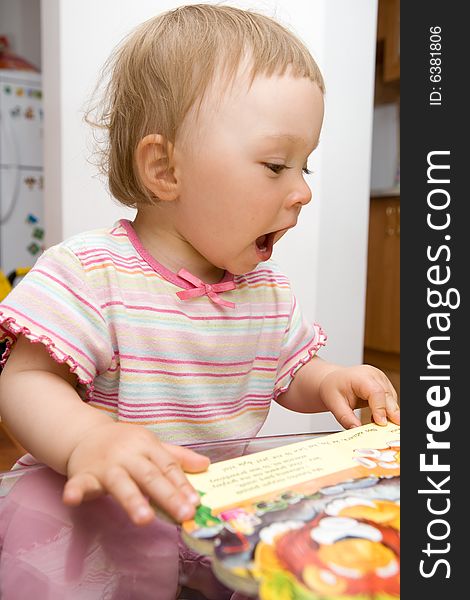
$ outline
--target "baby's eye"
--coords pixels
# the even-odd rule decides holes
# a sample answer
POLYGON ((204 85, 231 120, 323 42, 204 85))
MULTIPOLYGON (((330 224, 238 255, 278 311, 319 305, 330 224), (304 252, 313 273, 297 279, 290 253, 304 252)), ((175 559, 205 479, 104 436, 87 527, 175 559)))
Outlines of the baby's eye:
POLYGON ((276 174, 278 174, 283 170, 289 168, 286 165, 273 163, 263 163, 266 168, 267 168, 276 174))
POLYGON ((304 174, 309 175, 313 173, 313 171, 309 170, 307 166, 304 166, 302 170, 304 174))

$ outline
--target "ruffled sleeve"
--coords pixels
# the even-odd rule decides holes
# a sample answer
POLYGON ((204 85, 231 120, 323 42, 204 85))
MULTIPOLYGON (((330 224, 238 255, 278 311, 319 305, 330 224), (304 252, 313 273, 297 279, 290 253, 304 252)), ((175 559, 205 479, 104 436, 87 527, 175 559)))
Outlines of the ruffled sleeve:
POLYGON ((292 301, 291 312, 289 322, 284 335, 278 367, 274 392, 275 399, 282 393, 286 391, 291 383, 296 372, 314 356, 322 346, 326 344, 327 336, 319 324, 307 322, 302 313, 294 295, 292 295, 292 301))
POLYGON ((0 340, 6 342, 6 350, 2 359, 2 365, 7 361, 12 346, 20 333, 34 343, 42 343, 47 349, 52 358, 60 363, 66 363, 77 376, 80 383, 86 387, 88 399, 92 396, 94 378, 100 373, 105 372, 111 364, 114 354, 109 330, 93 290, 87 280, 87 274, 77 256, 67 246, 59 245, 48 249, 39 259, 33 268, 0 304, 0 340))

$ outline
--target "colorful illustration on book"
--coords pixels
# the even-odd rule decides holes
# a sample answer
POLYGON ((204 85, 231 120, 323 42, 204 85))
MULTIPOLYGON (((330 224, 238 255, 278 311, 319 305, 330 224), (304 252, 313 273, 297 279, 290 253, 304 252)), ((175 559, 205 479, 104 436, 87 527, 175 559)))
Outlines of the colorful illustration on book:
POLYGON ((282 490, 217 509, 212 509, 204 504, 204 492, 195 519, 184 524, 186 538, 210 543, 215 572, 225 583, 248 594, 257 594, 261 600, 328 600, 333 598, 356 599, 373 598, 383 600, 399 597, 400 515, 399 501, 400 444, 395 430, 388 442, 382 448, 358 447, 351 451, 354 467, 309 480, 282 490))

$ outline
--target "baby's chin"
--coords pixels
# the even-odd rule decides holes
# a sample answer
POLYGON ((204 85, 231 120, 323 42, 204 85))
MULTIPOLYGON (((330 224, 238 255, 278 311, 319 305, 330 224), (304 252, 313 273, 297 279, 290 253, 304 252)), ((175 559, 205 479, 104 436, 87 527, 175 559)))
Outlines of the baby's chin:
POLYGON ((228 268, 225 270, 235 276, 242 276, 247 274, 253 271, 261 264, 266 261, 260 260, 256 262, 253 262, 250 266, 246 266, 245 268, 238 267, 238 268, 234 267, 233 269, 228 268))
POLYGON ((241 276, 249 273, 255 270, 259 265, 263 263, 271 257, 272 250, 265 255, 257 250, 255 242, 250 247, 238 256, 231 259, 220 260, 218 267, 224 271, 228 272, 235 276, 241 276))

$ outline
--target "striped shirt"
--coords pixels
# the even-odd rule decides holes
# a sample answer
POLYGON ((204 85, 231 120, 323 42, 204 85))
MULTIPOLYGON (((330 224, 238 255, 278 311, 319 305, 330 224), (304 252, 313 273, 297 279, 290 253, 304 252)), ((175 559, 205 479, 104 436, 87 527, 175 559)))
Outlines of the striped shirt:
POLYGON ((84 400, 120 421, 145 425, 165 441, 177 444, 255 436, 265 421, 272 400, 287 389, 297 369, 307 362, 326 341, 321 327, 304 321, 287 279, 271 261, 264 262, 248 274, 233 276, 226 273, 224 280, 235 282, 235 289, 219 294, 225 301, 235 303, 235 308, 214 303, 207 294, 188 299, 178 297, 177 292, 194 288, 193 284, 166 269, 148 254, 139 241, 129 221, 121 220, 113 228, 90 231, 73 237, 47 250, 31 270, 0 304, 0 334, 8 345, 4 362, 18 334, 45 345, 55 361, 67 363, 78 379, 78 390, 84 400))

